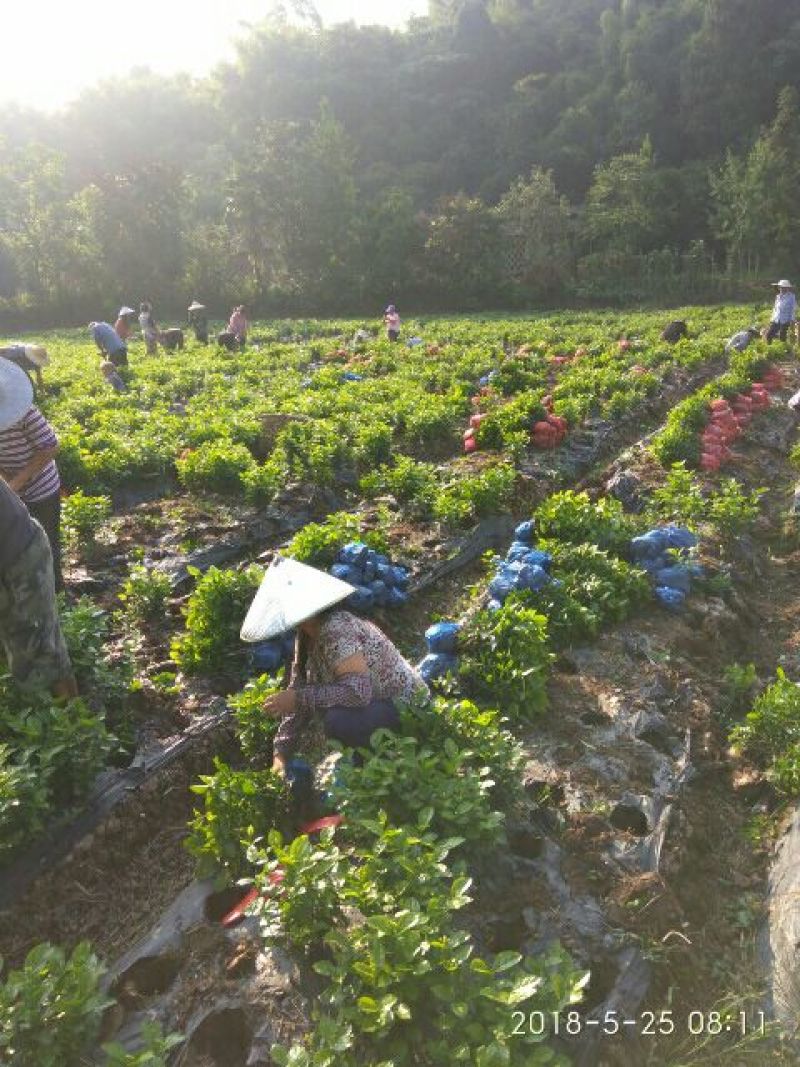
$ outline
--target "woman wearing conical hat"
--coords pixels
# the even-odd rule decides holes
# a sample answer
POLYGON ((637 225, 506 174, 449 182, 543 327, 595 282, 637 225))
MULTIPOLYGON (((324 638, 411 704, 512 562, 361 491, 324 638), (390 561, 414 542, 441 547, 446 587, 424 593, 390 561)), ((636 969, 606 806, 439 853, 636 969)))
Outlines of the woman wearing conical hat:
POLYGON ((321 720, 326 736, 354 749, 367 746, 374 731, 380 728, 395 729, 399 723, 398 705, 428 690, 423 680, 378 627, 344 609, 342 603, 356 591, 353 586, 297 561, 281 559, 268 570, 242 628, 242 638, 252 641, 266 640, 297 626, 298 632, 290 687, 271 696, 265 703, 265 713, 281 719, 274 742, 274 769, 282 773, 287 759, 293 754, 300 735, 315 716, 321 720))
POLYGON ((194 299, 188 308, 188 319, 189 325, 193 328, 196 340, 200 343, 204 344, 208 344, 209 335, 208 318, 206 307, 194 299))

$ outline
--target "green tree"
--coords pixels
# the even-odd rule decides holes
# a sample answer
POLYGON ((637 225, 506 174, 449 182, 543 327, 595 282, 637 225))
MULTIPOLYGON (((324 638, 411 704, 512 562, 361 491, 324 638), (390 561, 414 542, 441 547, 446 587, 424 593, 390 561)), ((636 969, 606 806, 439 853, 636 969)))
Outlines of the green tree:
POLYGON ((441 300, 457 302, 465 307, 476 308, 499 293, 502 278, 501 241, 499 222, 495 214, 479 199, 460 194, 441 200, 437 211, 429 221, 423 260, 423 272, 432 290, 441 300))
POLYGON ((664 217, 660 192, 660 181, 655 165, 651 143, 647 138, 638 152, 618 155, 595 169, 593 182, 587 197, 585 218, 588 235, 604 249, 626 253, 638 253, 656 247, 660 236, 669 227, 670 219, 664 217))
POLYGON ((573 225, 570 206, 566 198, 558 194, 551 172, 534 167, 528 180, 518 179, 504 195, 496 209, 512 277, 528 295, 541 298, 554 297, 562 291, 572 269, 573 251, 573 225))

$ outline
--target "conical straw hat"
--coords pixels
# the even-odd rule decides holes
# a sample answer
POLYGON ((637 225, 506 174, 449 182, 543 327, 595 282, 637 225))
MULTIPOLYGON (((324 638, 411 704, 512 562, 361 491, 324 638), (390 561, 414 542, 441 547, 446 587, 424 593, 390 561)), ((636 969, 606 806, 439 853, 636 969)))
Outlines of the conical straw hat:
POLYGON ((0 432, 6 430, 19 421, 33 405, 33 387, 27 374, 16 364, 6 359, 0 359, 0 432))
POLYGON ((195 300, 189 305, 188 310, 189 312, 197 310, 205 310, 205 305, 202 304, 195 300))
POLYGON ((324 572, 293 560, 280 558, 267 571, 250 607, 239 634, 244 641, 254 642, 266 640, 284 632, 355 593, 354 587, 324 572))

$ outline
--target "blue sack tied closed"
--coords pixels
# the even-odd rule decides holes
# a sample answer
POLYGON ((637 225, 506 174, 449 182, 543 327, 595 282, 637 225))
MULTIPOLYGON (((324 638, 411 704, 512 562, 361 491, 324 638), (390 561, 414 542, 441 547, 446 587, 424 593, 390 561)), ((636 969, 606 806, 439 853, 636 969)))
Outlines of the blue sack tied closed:
POLYGON ((453 655, 442 653, 433 653, 426 656, 420 663, 417 669, 424 681, 430 682, 443 677, 448 673, 456 674, 458 666, 458 659, 453 655))
POLYGON ((529 544, 525 542, 515 540, 510 546, 506 556, 506 562, 513 562, 521 561, 526 555, 532 551, 529 544))
POLYGON ((385 606, 388 602, 389 589, 381 579, 376 579, 370 583, 370 586, 376 606, 385 606))
POLYGON ((329 573, 336 578, 354 585, 361 584, 361 573, 359 569, 349 564, 341 563, 335 563, 330 568, 329 573))
POLYGON ((357 541, 346 544, 340 551, 337 558, 337 562, 346 564, 357 567, 363 567, 369 556, 369 547, 362 542, 357 541))
POLYGON ((408 600, 408 596, 406 592, 396 587, 392 587, 388 589, 387 606, 391 608, 398 608, 404 606, 408 600))
POLYGON ((669 546, 669 537, 663 528, 657 528, 632 539, 630 544, 632 556, 636 559, 653 559, 663 554, 669 546))
POLYGON ((545 571, 549 572, 552 565, 552 557, 550 553, 539 549, 532 549, 527 551, 520 561, 524 564, 539 567, 545 571))
POLYGON ((367 586, 363 585, 357 585, 354 593, 346 600, 346 604, 353 610, 357 612, 367 612, 373 609, 374 605, 374 596, 371 589, 367 586))
POLYGON ((664 586, 658 586, 655 590, 655 596, 663 606, 671 610, 679 610, 683 605, 687 595, 681 590, 664 586))
POLYGON ((516 527, 514 535, 515 542, 522 542, 530 545, 533 541, 535 530, 535 524, 533 520, 529 520, 523 522, 516 527))
POLYGON ((677 565, 668 568, 664 568, 656 573, 655 578, 657 587, 666 587, 681 591, 685 594, 689 594, 691 587, 691 576, 687 567, 683 565, 677 565))
POLYGON ((512 591, 513 587, 512 580, 499 573, 489 584, 489 592, 492 598, 498 601, 502 604, 512 591))
POLYGON ((461 628, 459 623, 443 621, 432 625, 425 631, 425 639, 430 653, 454 653, 456 649, 457 639, 461 628))
POLYGON ((282 640, 271 640, 255 644, 250 651, 250 657, 253 670, 261 674, 272 674, 279 670, 286 658, 284 646, 282 640))
POLYGON ((688 528, 674 525, 669 525, 662 528, 668 539, 668 547, 680 550, 687 550, 696 546, 697 542, 697 537, 688 528))

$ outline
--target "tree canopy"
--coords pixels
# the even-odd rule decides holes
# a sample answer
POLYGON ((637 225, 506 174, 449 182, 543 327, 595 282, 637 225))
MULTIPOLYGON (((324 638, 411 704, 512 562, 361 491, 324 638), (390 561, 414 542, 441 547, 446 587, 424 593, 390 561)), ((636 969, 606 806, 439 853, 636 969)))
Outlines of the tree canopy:
POLYGON ((0 310, 71 318, 106 315, 114 302, 150 298, 174 310, 195 296, 210 305, 244 301, 265 311, 372 309, 391 298, 418 306, 465 307, 639 295, 636 278, 652 277, 651 263, 671 264, 671 283, 680 288, 683 258, 702 252, 734 276, 777 268, 789 273, 797 225, 792 207, 800 173, 800 0, 507 0, 437 0, 404 31, 348 24, 324 28, 306 0, 302 26, 291 25, 279 10, 241 37, 236 59, 201 79, 161 76, 142 69, 88 90, 68 108, 51 115, 8 106, 0 114, 0 310))

